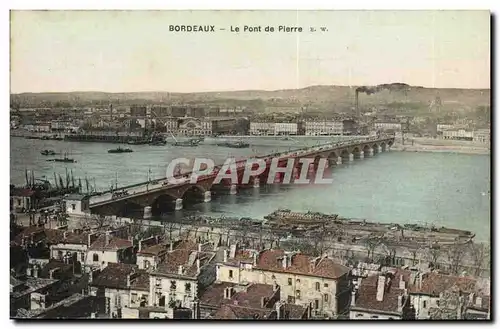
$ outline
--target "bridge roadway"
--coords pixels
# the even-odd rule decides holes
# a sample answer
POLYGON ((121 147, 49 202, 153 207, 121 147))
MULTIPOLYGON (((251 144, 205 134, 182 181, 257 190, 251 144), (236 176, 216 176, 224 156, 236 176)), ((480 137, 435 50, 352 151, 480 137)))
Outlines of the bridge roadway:
MULTIPOLYGON (((309 157, 313 155, 336 151, 338 158, 337 164, 343 163, 339 151, 343 153, 348 149, 349 161, 353 161, 354 158, 353 151, 357 149, 359 158, 364 158, 363 147, 368 145, 371 155, 388 150, 394 141, 394 136, 385 136, 383 137, 372 137, 347 141, 333 142, 323 144, 311 147, 307 147, 279 153, 261 156, 252 157, 252 159, 264 159, 266 166, 269 166, 273 158, 279 157, 280 160, 286 160, 291 157, 296 158, 300 158, 309 157), (378 150, 374 150, 373 146, 377 146, 378 150)), ((113 191, 109 190, 90 197, 89 206, 91 210, 105 205, 143 196, 172 189, 178 189, 187 185, 192 185, 190 182, 191 171, 175 177, 183 181, 176 184, 170 183, 166 177, 142 183, 122 187, 113 191)), ((217 173, 215 169, 213 174, 198 176, 198 183, 205 180, 215 179, 217 173)), ((245 168, 247 159, 236 161, 236 165, 239 171, 245 168)), ((216 169, 221 168, 223 164, 216 166, 216 169)))

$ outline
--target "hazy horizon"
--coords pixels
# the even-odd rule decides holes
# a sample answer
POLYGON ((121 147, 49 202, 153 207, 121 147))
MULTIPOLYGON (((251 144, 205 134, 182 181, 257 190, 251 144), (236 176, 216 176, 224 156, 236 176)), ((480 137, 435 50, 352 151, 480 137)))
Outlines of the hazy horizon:
POLYGON ((286 10, 234 11, 13 11, 11 13, 11 94, 85 92, 123 93, 144 92, 187 93, 290 90, 318 86, 370 86, 388 83, 400 83, 427 88, 448 89, 490 89, 490 13, 486 11, 293 11, 286 10), (303 33, 229 32, 230 28, 243 25, 300 26, 304 28, 303 33), (169 32, 169 26, 178 24, 191 25, 215 25, 215 32, 169 32), (315 27, 317 32, 310 32, 309 27, 315 27), (324 26, 328 31, 319 31, 324 26))

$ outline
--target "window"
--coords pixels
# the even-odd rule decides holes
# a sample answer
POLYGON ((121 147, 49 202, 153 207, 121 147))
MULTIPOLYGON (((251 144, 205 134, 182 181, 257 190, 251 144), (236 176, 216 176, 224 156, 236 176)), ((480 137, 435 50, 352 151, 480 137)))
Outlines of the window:
POLYGON ((159 301, 159 306, 165 306, 165 296, 160 296, 159 301))
POLYGON ((293 296, 289 296, 288 295, 287 300, 289 304, 294 304, 295 302, 295 298, 293 296))
POLYGON ((147 269, 150 267, 150 262, 148 260, 144 260, 144 268, 147 269))
POLYGON ((63 259, 63 253, 60 249, 57 254, 58 255, 58 259, 61 260, 63 259))
POLYGON ((374 319, 378 319, 378 316, 373 316, 370 318, 374 319))
POLYGON ((423 308, 426 308, 427 304, 427 302, 425 301, 423 301, 423 308))
POLYGON ((300 279, 298 279, 297 278, 296 283, 300 283, 300 279))
POLYGON ((233 279, 233 270, 229 270, 229 278, 232 279, 233 279))
POLYGON ((319 309, 319 301, 320 300, 316 299, 314 301, 314 307, 315 309, 319 309))
POLYGON ((94 262, 98 262, 99 260, 99 258, 97 254, 93 254, 93 260, 94 262))
POLYGON ((76 205, 75 204, 71 204, 72 210, 75 210, 76 209, 76 205))
POLYGON ((329 301, 329 295, 328 294, 324 294, 324 301, 327 302, 329 301))
POLYGON ((81 258, 81 262, 84 262, 85 260, 85 253, 82 253, 80 254, 81 258))
POLYGON ((324 283, 324 287, 327 288, 328 288, 328 283, 324 283))
POLYGON ((132 293, 131 296, 131 303, 136 303, 137 298, 137 294, 136 293, 132 293))
POLYGON ((296 290, 296 298, 299 299, 300 299, 301 294, 300 290, 296 290))
POLYGON ((186 283, 185 286, 185 291, 187 292, 191 292, 191 283, 186 283))
POLYGON ((359 313, 355 315, 357 316, 355 317, 363 317, 363 314, 359 313))
POLYGON ((440 306, 440 301, 438 300, 436 300, 436 306, 440 306))
POLYGON ((318 282, 316 282, 315 287, 316 287, 316 291, 320 291, 320 283, 318 282))
POLYGON ((288 278, 288 285, 292 285, 292 278, 288 278))
POLYGON ((170 289, 172 290, 176 290, 176 281, 174 281, 172 280, 170 284, 170 289))

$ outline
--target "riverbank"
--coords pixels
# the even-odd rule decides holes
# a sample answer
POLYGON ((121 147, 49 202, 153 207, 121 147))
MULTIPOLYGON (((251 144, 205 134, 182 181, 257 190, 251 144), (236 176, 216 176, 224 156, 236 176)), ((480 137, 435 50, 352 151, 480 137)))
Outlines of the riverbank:
POLYGON ((444 153, 472 154, 483 155, 490 155, 490 149, 485 147, 468 146, 460 145, 428 145, 418 144, 410 145, 394 144, 390 149, 395 151, 412 152, 421 152, 444 153))

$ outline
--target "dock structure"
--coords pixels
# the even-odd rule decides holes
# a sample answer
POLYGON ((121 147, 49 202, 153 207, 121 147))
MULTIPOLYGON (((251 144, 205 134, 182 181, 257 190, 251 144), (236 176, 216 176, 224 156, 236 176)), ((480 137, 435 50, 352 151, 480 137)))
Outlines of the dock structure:
MULTIPOLYGON (((251 187, 256 187, 269 180, 269 173, 272 161, 278 157, 278 167, 284 167, 288 165, 290 159, 294 159, 294 172, 301 172, 302 168, 301 158, 314 158, 314 162, 310 166, 311 172, 316 172, 321 161, 326 161, 327 166, 331 168, 356 159, 360 160, 382 152, 389 151, 394 142, 394 136, 385 136, 326 143, 320 145, 257 157, 253 158, 265 161, 266 169, 261 173, 251 177, 246 184, 235 184, 224 179, 219 183, 214 183, 221 165, 217 166, 213 173, 206 175, 200 176, 194 184, 190 182, 190 172, 177 177, 179 182, 174 184, 169 181, 169 177, 123 187, 103 192, 91 197, 89 203, 90 212, 106 215, 114 215, 122 213, 124 209, 132 205, 144 208, 150 206, 155 210, 162 205, 167 205, 176 210, 182 210, 184 201, 197 202, 210 202, 212 189, 227 189, 230 194, 237 194, 238 188, 251 187)), ((243 182, 243 175, 247 167, 247 159, 240 159, 236 163, 238 182, 243 182)), ((284 173, 278 173, 277 180, 283 179, 284 173)))

